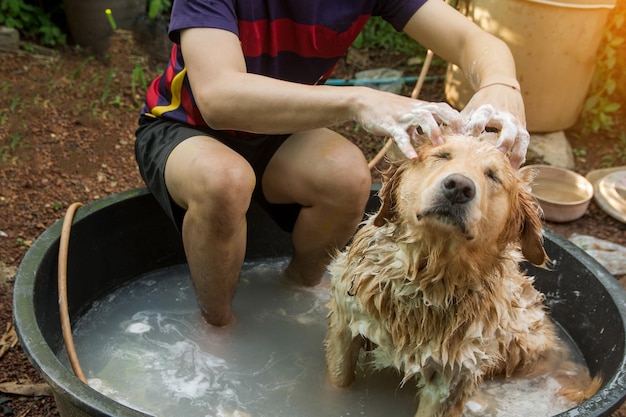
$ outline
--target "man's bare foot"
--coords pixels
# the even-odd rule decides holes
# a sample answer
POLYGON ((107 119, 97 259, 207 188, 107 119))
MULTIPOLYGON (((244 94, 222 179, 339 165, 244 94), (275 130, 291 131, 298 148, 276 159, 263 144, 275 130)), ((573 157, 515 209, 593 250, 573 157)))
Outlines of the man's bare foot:
POLYGON ((283 272, 283 276, 288 282, 299 286, 312 287, 317 286, 321 283, 322 279, 322 274, 311 274, 306 276, 299 271, 291 262, 283 272))
POLYGON ((207 323, 212 326, 218 328, 223 328, 230 327, 235 323, 235 318, 230 309, 228 311, 217 313, 219 312, 209 312, 201 309, 202 316, 207 323))

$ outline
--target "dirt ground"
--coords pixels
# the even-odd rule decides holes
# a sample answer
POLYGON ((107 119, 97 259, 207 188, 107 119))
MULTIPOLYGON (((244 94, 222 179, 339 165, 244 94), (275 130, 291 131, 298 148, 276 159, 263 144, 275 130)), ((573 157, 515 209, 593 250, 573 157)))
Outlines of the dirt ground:
MULTIPOLYGON (((160 64, 152 62, 134 45, 127 34, 120 33, 115 38, 105 60, 94 59, 84 52, 69 49, 61 54, 0 53, 3 68, 0 74, 0 219, 0 335, 6 334, 0 343, 0 383, 18 382, 23 385, 43 382, 26 358, 10 331, 12 321, 11 302, 14 274, 23 256, 36 238, 55 221, 63 216, 68 206, 74 202, 87 203, 108 195, 143 185, 134 162, 134 129, 146 82, 151 80, 160 64)), ((579 126, 567 132, 577 157, 576 170, 583 174, 600 167, 626 165, 624 145, 616 135, 601 134, 581 137, 579 126)), ((545 224, 566 237, 573 233, 587 234, 626 246, 626 225, 611 218, 592 202, 588 212, 579 220, 565 224, 545 224)), ((53 398, 45 395, 14 395, 0 392, 0 416, 58 416, 53 398)), ((419 65, 408 65, 406 56, 376 51, 354 54, 339 67, 337 75, 349 77, 357 70, 381 67, 401 67, 408 74, 419 74, 419 65)), ((370 160, 382 144, 382 138, 370 138, 357 126, 346 124, 336 128, 356 142, 370 160)), ((428 82, 419 98, 443 101, 443 84, 441 80, 428 82)), ((617 131, 626 131, 626 122, 622 116, 615 127, 617 131)), ((441 65, 431 68, 430 74, 441 74, 446 70, 441 65)), ((613 417, 626 416, 626 408, 615 413, 613 417)))

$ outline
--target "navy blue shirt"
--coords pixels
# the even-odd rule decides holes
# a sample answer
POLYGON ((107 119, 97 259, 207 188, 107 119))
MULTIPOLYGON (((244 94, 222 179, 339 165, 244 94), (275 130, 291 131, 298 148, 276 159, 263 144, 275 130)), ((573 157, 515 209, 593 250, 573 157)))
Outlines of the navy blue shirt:
MULTIPOLYGON (((171 39, 175 42, 169 63, 163 74, 154 80, 148 91, 143 112, 150 115, 167 117, 194 125, 206 126, 195 104, 190 87, 186 78, 186 70, 179 43, 179 31, 186 28, 209 27, 230 31, 239 37, 248 72, 303 84, 321 84, 329 77, 337 62, 346 52, 363 28, 370 16, 380 16, 389 22, 396 30, 401 31, 412 16, 427 0, 218 0, 175 0, 172 9, 169 32, 171 39)), ((207 45, 207 51, 213 46, 207 45)))

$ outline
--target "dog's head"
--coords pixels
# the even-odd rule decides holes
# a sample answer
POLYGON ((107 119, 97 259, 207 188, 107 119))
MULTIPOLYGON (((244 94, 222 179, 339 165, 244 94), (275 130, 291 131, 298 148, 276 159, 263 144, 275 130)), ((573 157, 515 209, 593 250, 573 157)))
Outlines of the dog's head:
POLYGON ((528 178, 522 177, 511 166, 506 156, 495 148, 491 134, 483 134, 480 138, 446 133, 444 145, 434 146, 427 140, 422 140, 417 147, 418 157, 415 161, 403 160, 393 162, 385 177, 380 193, 382 205, 373 222, 374 226, 381 226, 389 222, 405 225, 430 234, 430 238, 450 240, 456 238, 477 249, 490 247, 495 244, 501 250, 511 242, 519 241, 524 257, 534 265, 545 265, 547 258, 543 245, 541 218, 541 209, 529 192, 528 178))

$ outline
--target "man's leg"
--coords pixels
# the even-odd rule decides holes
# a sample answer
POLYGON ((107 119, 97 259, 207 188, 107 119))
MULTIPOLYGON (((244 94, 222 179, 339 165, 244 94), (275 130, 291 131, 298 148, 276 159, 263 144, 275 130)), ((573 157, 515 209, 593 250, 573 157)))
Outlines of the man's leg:
POLYGON ((233 320, 231 305, 241 267, 244 259, 246 243, 246 215, 255 183, 254 172, 245 159, 221 143, 209 137, 198 136, 186 140, 176 147, 169 157, 166 165, 165 178, 169 193, 174 201, 186 210, 182 230, 183 243, 193 283, 202 314, 208 323, 215 326, 225 326, 233 320))
POLYGON ((263 190, 268 201, 272 203, 298 203, 303 205, 293 231, 293 240, 294 252, 292 260, 286 271, 286 276, 292 281, 309 286, 316 285, 320 282, 332 254, 336 249, 344 246, 353 234, 362 217, 369 195, 371 184, 371 176, 362 152, 354 145, 340 135, 328 129, 317 129, 292 135, 278 150, 267 166, 263 179, 263 190))

